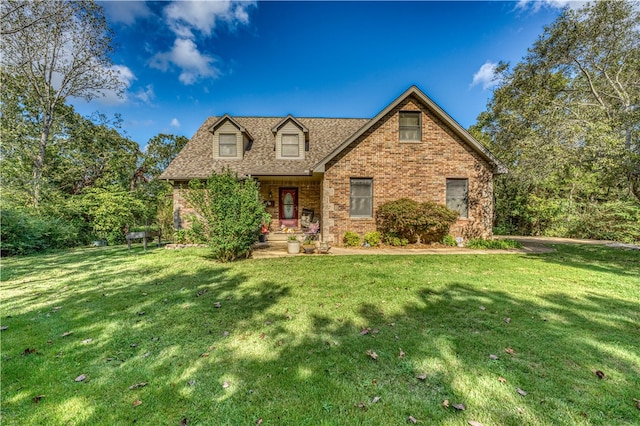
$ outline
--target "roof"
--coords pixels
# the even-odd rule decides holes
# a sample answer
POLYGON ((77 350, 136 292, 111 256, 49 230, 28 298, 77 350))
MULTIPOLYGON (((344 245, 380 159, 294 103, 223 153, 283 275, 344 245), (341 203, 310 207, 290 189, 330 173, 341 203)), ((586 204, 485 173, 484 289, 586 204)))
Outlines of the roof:
POLYGON ((492 166, 496 174, 507 173, 507 168, 466 130, 416 86, 412 86, 371 119, 345 118, 300 118, 289 115, 285 117, 231 117, 226 114, 220 117, 209 117, 161 175, 159 179, 176 180, 205 179, 211 176, 212 172, 220 173, 226 169, 236 172, 240 176, 308 176, 315 172, 324 173, 326 164, 334 158, 344 149, 363 135, 390 112, 408 98, 412 96, 427 107, 466 143, 492 166), (243 159, 232 159, 218 160, 214 159, 212 130, 226 120, 229 120, 252 140, 251 146, 244 154, 243 159), (274 132, 291 119, 305 132, 309 147, 304 160, 276 159, 274 132))
POLYGON ((253 141, 249 150, 245 152, 243 160, 214 160, 212 128, 230 116, 209 117, 161 175, 159 179, 178 180, 203 179, 210 177, 213 171, 219 173, 226 169, 237 172, 239 176, 297 176, 310 175, 314 165, 322 159, 369 121, 369 119, 355 118, 295 118, 296 122, 308 130, 309 147, 304 160, 277 160, 275 153, 275 140, 272 129, 283 123, 289 117, 233 117, 232 121, 245 132, 251 135, 253 141))
POLYGON ((428 108, 457 134, 465 142, 490 164, 494 167, 494 173, 498 174, 507 173, 507 169, 496 157, 457 122, 416 86, 412 86, 381 111, 365 125, 335 148, 325 157, 313 166, 313 170, 317 172, 324 172, 325 165, 347 147, 365 133, 380 120, 410 96, 414 96, 428 108))

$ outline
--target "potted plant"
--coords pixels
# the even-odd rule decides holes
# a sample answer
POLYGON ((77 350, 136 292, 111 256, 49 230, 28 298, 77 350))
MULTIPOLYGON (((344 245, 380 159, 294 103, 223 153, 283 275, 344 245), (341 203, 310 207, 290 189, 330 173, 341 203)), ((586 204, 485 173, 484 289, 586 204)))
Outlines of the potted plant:
POLYGON ((310 254, 315 252, 316 246, 315 241, 314 241, 312 236, 307 236, 304 241, 303 244, 303 249, 306 254, 310 254))
POLYGON ((269 230, 271 223, 272 216, 268 213, 265 213, 261 224, 259 238, 259 242, 266 242, 269 232, 269 230))
POLYGON ((288 253, 291 254, 296 254, 300 252, 300 242, 295 235, 290 235, 288 238, 288 253))

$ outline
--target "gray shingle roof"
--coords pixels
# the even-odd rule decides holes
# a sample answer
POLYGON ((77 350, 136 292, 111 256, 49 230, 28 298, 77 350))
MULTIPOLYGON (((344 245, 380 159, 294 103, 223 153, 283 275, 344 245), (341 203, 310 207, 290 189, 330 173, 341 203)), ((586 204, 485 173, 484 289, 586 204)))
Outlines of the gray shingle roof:
POLYGON ((162 174, 159 179, 184 180, 209 177, 213 171, 220 172, 227 168, 238 173, 239 176, 250 175, 258 176, 271 175, 279 176, 308 175, 311 168, 329 154, 369 121, 369 119, 321 118, 295 118, 308 129, 309 151, 305 152, 305 160, 277 160, 275 150, 275 136, 272 129, 286 117, 233 117, 233 120, 246 129, 253 139, 250 150, 246 151, 242 160, 214 160, 213 147, 213 138, 210 128, 222 117, 209 117, 162 174))

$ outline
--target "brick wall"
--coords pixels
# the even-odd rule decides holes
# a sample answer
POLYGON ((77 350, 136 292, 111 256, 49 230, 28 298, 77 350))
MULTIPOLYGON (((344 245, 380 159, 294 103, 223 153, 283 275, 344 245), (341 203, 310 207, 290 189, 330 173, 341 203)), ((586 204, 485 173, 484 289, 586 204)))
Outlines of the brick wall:
POLYGON ((375 212, 379 204, 405 197, 421 202, 426 200, 446 205, 446 178, 467 178, 469 183, 469 219, 459 219, 452 228, 451 233, 457 237, 490 236, 493 216, 493 195, 491 166, 420 102, 411 96, 391 111, 363 135, 327 164, 322 185, 323 207, 322 231, 326 240, 339 246, 346 231, 354 231, 360 234, 375 230, 375 212), (349 218, 349 185, 352 178, 373 178, 373 202, 374 218, 349 218), (422 143, 399 142, 399 113, 401 111, 421 111, 422 143))

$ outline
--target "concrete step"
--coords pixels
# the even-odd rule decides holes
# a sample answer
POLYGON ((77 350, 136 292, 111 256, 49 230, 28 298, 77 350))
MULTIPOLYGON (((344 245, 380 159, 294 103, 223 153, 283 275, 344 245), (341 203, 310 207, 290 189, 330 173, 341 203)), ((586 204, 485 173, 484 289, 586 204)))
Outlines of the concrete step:
POLYGON ((305 237, 303 233, 301 232, 290 233, 278 232, 270 232, 267 237, 267 241, 281 241, 286 242, 289 238, 291 235, 295 235, 298 239, 299 241, 303 241, 305 237))

